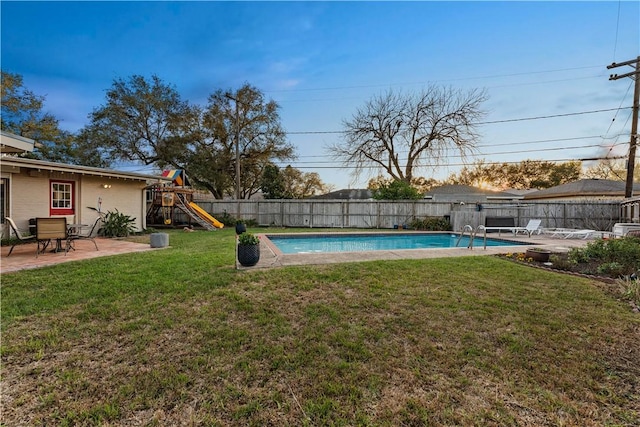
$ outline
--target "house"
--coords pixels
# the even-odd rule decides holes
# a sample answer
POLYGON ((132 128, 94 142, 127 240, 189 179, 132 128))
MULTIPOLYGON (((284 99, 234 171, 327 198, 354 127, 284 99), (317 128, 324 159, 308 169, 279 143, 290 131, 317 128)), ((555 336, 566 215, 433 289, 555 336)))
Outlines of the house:
POLYGON ((116 210, 135 219, 134 226, 138 231, 146 228, 146 186, 152 183, 163 182, 171 182, 170 178, 98 168, 50 162, 19 157, 8 155, 32 151, 35 145, 34 141, 14 135, 2 132, 0 136, 0 214, 3 236, 8 236, 5 221, 6 216, 13 218, 18 228, 25 231, 29 229, 29 220, 38 217, 66 217, 68 223, 92 224, 97 214, 92 208, 105 212, 116 210))
MULTIPOLYGON (((574 182, 563 184, 524 195, 524 200, 561 200, 565 201, 574 200, 623 200, 625 197, 625 191, 626 183, 623 181, 600 179, 583 179, 574 182)), ((635 194, 640 193, 640 184, 635 183, 633 189, 635 194)))
POLYGON ((338 200, 372 200, 373 198, 371 190, 367 189, 343 189, 331 192, 321 195, 311 197, 311 199, 338 200))

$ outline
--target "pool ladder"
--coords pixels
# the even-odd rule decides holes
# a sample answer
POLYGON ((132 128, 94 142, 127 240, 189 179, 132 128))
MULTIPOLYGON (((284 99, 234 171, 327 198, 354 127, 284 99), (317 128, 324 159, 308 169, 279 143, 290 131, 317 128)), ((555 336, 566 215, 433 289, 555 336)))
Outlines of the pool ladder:
POLYGON ((468 224, 464 226, 462 231, 456 243, 456 247, 458 247, 461 240, 467 231, 469 232, 469 240, 468 249, 473 249, 473 242, 476 234, 476 230, 470 225, 468 224))

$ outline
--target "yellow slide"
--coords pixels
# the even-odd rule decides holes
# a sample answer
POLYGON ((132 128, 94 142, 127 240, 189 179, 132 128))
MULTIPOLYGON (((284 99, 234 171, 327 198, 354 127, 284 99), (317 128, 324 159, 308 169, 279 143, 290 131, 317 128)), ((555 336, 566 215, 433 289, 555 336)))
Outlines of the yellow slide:
POLYGON ((223 228, 224 224, 220 222, 216 219, 210 215, 203 209, 200 207, 194 202, 190 202, 189 204, 191 208, 195 210, 200 217, 209 222, 214 226, 218 228, 223 228))

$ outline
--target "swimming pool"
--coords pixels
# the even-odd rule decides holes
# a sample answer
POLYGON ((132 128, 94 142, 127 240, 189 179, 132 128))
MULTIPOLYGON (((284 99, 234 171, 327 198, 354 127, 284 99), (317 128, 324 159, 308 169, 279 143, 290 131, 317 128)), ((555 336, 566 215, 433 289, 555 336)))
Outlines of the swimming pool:
MULTIPOLYGON (((266 236, 282 253, 289 254, 374 251, 387 250, 422 249, 455 248, 455 247, 466 248, 469 244, 469 237, 464 235, 461 239, 459 234, 449 232, 447 233, 406 233, 402 234, 392 233, 335 234, 315 235, 302 234, 298 235, 281 235, 271 234, 266 236)), ((491 238, 487 238, 487 246, 503 246, 526 245, 526 243, 491 238)), ((483 247, 484 239, 477 235, 473 242, 474 246, 483 247)))

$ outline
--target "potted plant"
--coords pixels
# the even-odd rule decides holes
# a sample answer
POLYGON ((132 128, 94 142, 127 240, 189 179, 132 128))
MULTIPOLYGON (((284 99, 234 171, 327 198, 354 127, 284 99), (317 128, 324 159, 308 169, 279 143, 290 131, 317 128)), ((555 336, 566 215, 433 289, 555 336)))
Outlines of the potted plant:
POLYGON ((246 227, 245 223, 241 220, 237 220, 235 228, 237 236, 238 235, 240 235, 246 232, 246 227))
POLYGON ((535 248, 528 248, 525 254, 525 258, 530 258, 537 262, 548 262, 550 257, 551 251, 547 250, 548 249, 533 247, 535 248))
POLYGON ((254 234, 245 232, 238 236, 237 257, 239 263, 244 266, 253 266, 258 263, 260 256, 260 239, 254 234))

